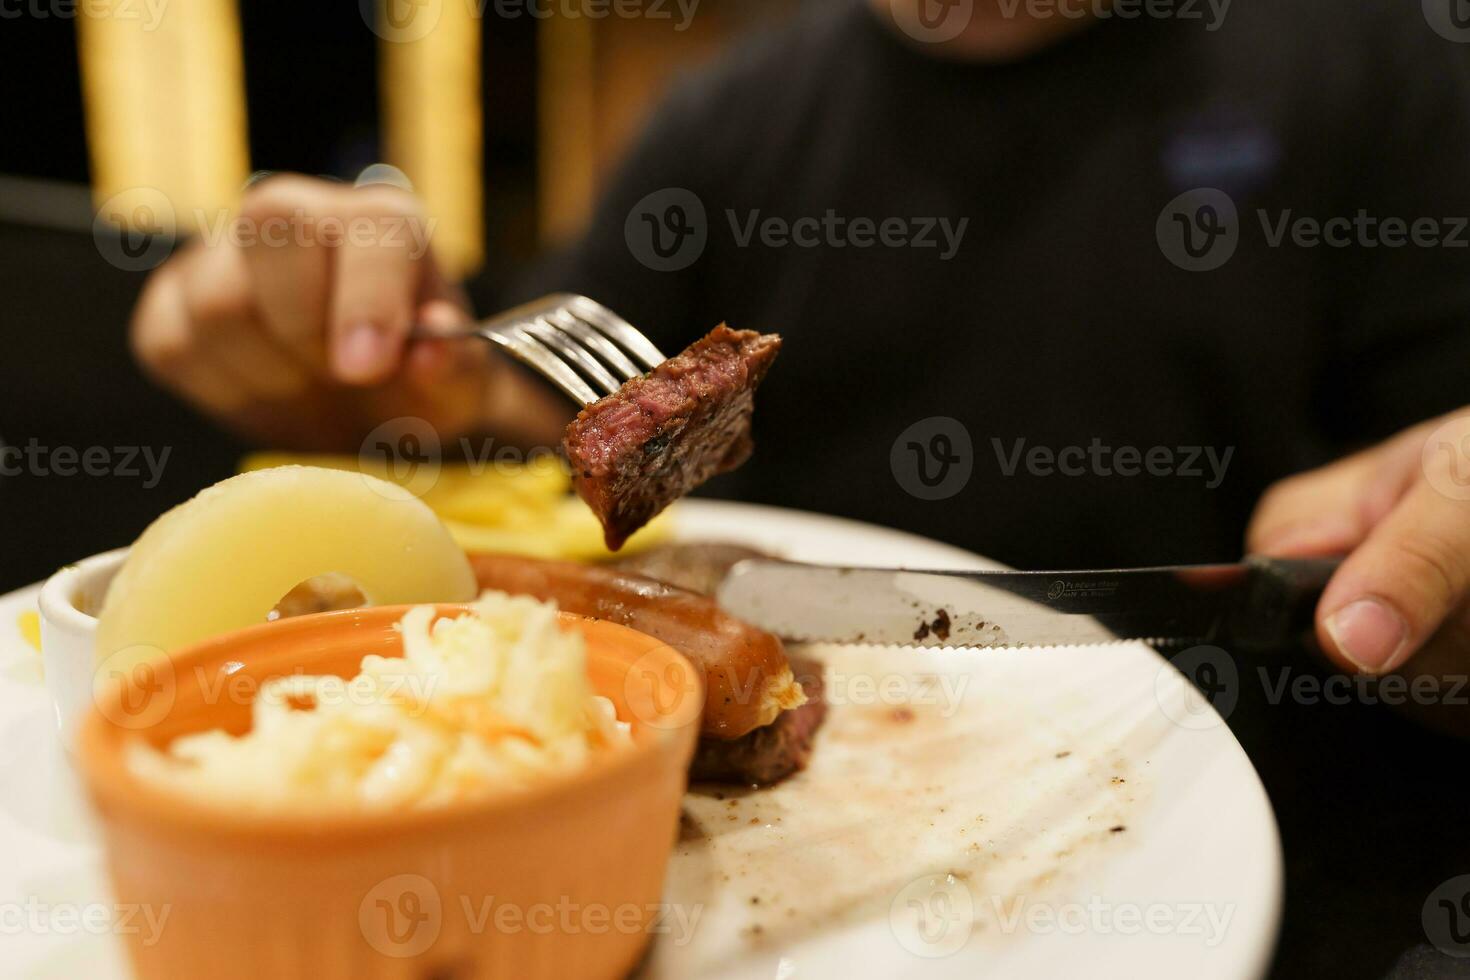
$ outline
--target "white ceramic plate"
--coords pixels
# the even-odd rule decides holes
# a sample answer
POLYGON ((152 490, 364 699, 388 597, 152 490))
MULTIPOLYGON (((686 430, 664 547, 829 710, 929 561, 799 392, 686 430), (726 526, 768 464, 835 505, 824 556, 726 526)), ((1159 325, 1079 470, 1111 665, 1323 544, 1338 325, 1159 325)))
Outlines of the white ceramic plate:
MULTIPOLYGON (((811 647, 798 651, 823 661, 832 707, 810 770, 775 788, 753 793, 701 787, 690 793, 665 897, 670 908, 642 975, 656 978, 1055 977, 1253 978, 1264 974, 1274 944, 1282 892, 1279 838, 1268 800, 1248 760, 1219 717, 1156 652, 1140 643, 1105 647, 980 652, 811 647)), ((0 926, 8 975, 54 978, 126 976, 115 934, 168 926, 111 906, 93 828, 69 765, 58 746, 37 653, 19 637, 17 617, 35 606, 36 586, 0 598, 0 926)), ((744 542, 801 560, 957 568, 984 564, 974 555, 915 536, 842 520, 754 506, 695 501, 684 503, 677 527, 680 538, 744 542)))

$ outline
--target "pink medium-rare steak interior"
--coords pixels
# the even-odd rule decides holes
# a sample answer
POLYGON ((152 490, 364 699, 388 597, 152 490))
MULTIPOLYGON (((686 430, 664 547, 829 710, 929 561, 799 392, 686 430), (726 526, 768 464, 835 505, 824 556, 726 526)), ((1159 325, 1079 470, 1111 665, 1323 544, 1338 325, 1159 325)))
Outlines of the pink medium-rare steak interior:
POLYGON ((780 349, 780 336, 732 330, 723 324, 684 351, 583 410, 567 429, 564 442, 577 492, 601 521, 608 547, 615 550, 662 509, 708 479, 741 465, 751 454, 750 424, 754 393, 780 349))

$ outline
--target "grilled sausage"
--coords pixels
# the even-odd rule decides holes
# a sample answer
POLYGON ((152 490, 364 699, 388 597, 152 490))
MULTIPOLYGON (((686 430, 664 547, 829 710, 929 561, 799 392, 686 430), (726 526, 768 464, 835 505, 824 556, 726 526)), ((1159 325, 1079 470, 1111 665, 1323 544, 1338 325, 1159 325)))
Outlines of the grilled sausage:
POLYGON ((800 684, 796 683, 780 639, 726 614, 709 598, 642 576, 608 568, 495 554, 474 554, 469 556, 481 588, 555 601, 563 611, 616 622, 661 640, 688 657, 706 676, 706 700, 701 722, 701 736, 725 740, 738 738, 775 720, 781 711, 801 705, 806 700, 800 684))

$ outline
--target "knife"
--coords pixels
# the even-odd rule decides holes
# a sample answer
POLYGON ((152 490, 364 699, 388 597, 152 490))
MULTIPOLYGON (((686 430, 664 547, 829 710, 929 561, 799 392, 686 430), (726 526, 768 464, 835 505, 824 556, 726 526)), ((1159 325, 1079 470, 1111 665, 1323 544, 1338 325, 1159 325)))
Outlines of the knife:
POLYGON ((1266 650, 1290 645, 1311 628, 1316 601, 1341 559, 1287 559, 1250 557, 1239 563, 1088 571, 941 571, 825 566, 766 559, 745 560, 734 565, 716 592, 719 604, 740 619, 794 641, 938 647, 1056 646, 1138 640, 1168 646, 1209 643, 1241 650, 1266 650))

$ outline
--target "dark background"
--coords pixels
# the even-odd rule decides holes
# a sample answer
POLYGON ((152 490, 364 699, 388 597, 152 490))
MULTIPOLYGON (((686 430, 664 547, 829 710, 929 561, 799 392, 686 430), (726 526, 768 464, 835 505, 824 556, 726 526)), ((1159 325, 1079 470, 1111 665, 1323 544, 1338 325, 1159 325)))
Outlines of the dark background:
MULTIPOLYGON (((1470 871, 1470 792, 1464 745, 1430 734, 1383 708, 1361 705, 1269 703, 1255 670, 1282 660, 1242 661, 1242 698, 1230 721, 1264 780, 1280 819, 1286 858, 1285 916, 1274 977, 1470 977, 1470 961, 1449 959, 1427 947, 1420 916, 1423 901, 1442 880, 1470 871)), ((130 542, 158 513, 232 472, 243 449, 141 378, 127 353, 124 325, 143 276, 118 270, 101 259, 88 231, 91 217, 84 195, 58 220, 67 230, 0 218, 0 439, 10 445, 141 447, 171 451, 160 484, 147 490, 142 476, 60 477, 30 473, 0 477, 0 592, 40 579, 65 562, 130 542)), ((242 3, 253 162, 256 167, 349 177, 377 157, 376 55, 372 37, 354 15, 312 4, 242 3)), ((52 17, 0 21, 0 80, 5 94, 0 173, 85 184, 88 177, 73 21, 52 17)), ((507 273, 531 256, 534 197, 535 63, 534 24, 500 24, 486 39, 487 209, 491 254, 503 257, 507 273)), ((1299 650, 1279 655, 1302 664, 1299 650)))

